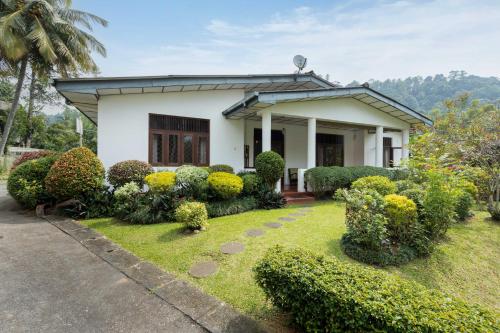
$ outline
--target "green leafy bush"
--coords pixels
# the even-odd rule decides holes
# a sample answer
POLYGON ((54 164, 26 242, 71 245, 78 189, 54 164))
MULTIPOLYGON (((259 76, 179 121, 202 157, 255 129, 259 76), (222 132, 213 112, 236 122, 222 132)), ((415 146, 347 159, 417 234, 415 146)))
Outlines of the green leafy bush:
POLYGON ((73 218, 77 219, 92 218, 109 217, 114 215, 114 197, 108 186, 103 185, 102 187, 93 191, 85 193, 84 195, 74 198, 76 200, 70 205, 62 207, 62 213, 73 218))
POLYGON ((389 174, 388 178, 389 178, 393 181, 399 181, 408 179, 409 175, 410 177, 410 173, 409 169, 405 168, 394 168, 390 169, 387 169, 387 170, 389 174))
POLYGON ((136 160, 128 160, 119 162, 110 167, 108 174, 108 182, 116 188, 122 186, 127 183, 131 182, 135 182, 138 186, 142 187, 144 183, 144 178, 148 175, 153 172, 152 166, 148 163, 142 161, 136 160))
POLYGON ((390 236, 394 239, 405 242, 413 240, 413 234, 417 220, 417 205, 410 199, 402 195, 390 194, 384 197, 385 207, 384 206, 385 215, 388 221, 387 226, 390 236))
POLYGON ((369 176, 367 177, 360 178, 353 182, 351 188, 359 190, 370 189, 376 191, 383 196, 390 194, 396 193, 396 186, 389 178, 381 176, 369 176))
POLYGON ((45 184, 47 189, 50 194, 61 200, 73 198, 79 198, 92 191, 101 189, 103 185, 105 171, 101 162, 97 157, 90 149, 83 147, 74 148, 63 154, 60 157, 52 166, 45 180, 45 184))
POLYGON ((282 208, 286 206, 286 201, 282 193, 276 192, 274 190, 270 190, 266 188, 262 188, 257 194, 256 197, 258 204, 258 208, 265 209, 277 209, 282 208))
POLYGON ((39 159, 43 157, 53 156, 54 155, 58 155, 58 153, 52 151, 46 150, 41 150, 37 151, 27 152, 21 154, 20 156, 15 159, 11 167, 11 171, 13 171, 18 166, 27 161, 39 159))
POLYGON ((208 224, 208 215, 206 207, 204 203, 198 202, 183 202, 175 211, 175 215, 176 221, 180 222, 185 224, 187 228, 195 230, 205 228, 208 224))
POLYGON ((176 184, 176 173, 169 171, 161 171, 163 172, 152 173, 146 176, 144 180, 145 182, 152 191, 161 192, 167 192, 173 190, 176 184))
POLYGON ((188 165, 184 165, 176 169, 176 183, 179 189, 180 194, 185 197, 197 199, 201 201, 206 201, 207 194, 208 188, 208 184, 207 180, 209 173, 206 169, 199 167, 192 166, 188 165))
POLYGON ((114 193, 115 202, 114 207, 114 216, 123 219, 135 209, 135 198, 141 191, 138 185, 134 182, 129 182, 118 188, 114 193))
POLYGON ((243 181, 243 187, 242 194, 248 196, 257 194, 260 189, 261 189, 262 185, 262 179, 255 173, 247 173, 240 175, 243 181))
POLYGON ((37 204, 46 203, 54 199, 47 191, 45 185, 45 179, 51 168, 57 159, 57 155, 49 155, 51 156, 44 157, 34 160, 29 160, 17 166, 10 174, 8 178, 7 187, 9 194, 22 206, 26 208, 35 208, 37 204))
POLYGON ((415 282, 403 279, 383 271, 341 261, 333 257, 316 255, 309 251, 300 249, 286 249, 280 246, 275 246, 269 250, 254 268, 256 282, 275 306, 291 315, 294 322, 306 332, 473 332, 498 332, 498 318, 487 310, 475 305, 471 305, 436 290, 430 290, 415 282))
POLYGON ((389 178, 391 178, 391 171, 385 168, 380 167, 368 166, 351 166, 349 167, 345 167, 348 169, 352 176, 351 181, 351 183, 357 179, 369 176, 381 176, 389 178))
POLYGON ((417 184, 411 180, 407 179, 403 180, 399 180, 394 182, 396 186, 396 193, 400 193, 407 190, 412 189, 421 189, 421 185, 417 184))
POLYGON ((316 197, 323 197, 333 193, 340 188, 346 188, 350 186, 353 176, 349 168, 343 167, 316 167, 307 170, 305 173, 305 179, 308 185, 308 188, 311 188, 316 197))
POLYGON ((426 193, 423 189, 417 188, 412 188, 399 192, 399 194, 408 198, 413 201, 416 205, 417 209, 417 213, 419 220, 422 220, 424 214, 423 213, 423 203, 426 193))
POLYGON ((235 197, 239 195, 243 189, 243 180, 239 176, 232 174, 224 172, 213 172, 208 177, 208 184, 210 189, 215 193, 217 197, 224 199, 230 199, 235 197))
POLYGON ((465 190, 457 188, 452 192, 455 200, 455 206, 454 210, 456 215, 456 218, 460 221, 464 221, 471 216, 471 209, 474 203, 474 200, 471 194, 465 190))
POLYGON ((179 199, 174 192, 165 192, 163 193, 152 191, 136 195, 132 203, 128 212, 124 212, 123 220, 136 224, 152 224, 173 221, 174 219, 174 212, 177 207, 179 199))
POLYGON ((209 167, 209 171, 210 173, 215 172, 224 172, 234 174, 234 170, 231 166, 224 164, 216 164, 218 165, 213 165, 209 167))
POLYGON ((255 161, 255 166, 257 174, 259 175, 270 188, 274 188, 275 185, 278 181, 284 174, 285 163, 282 157, 278 153, 271 151, 261 152, 256 158, 255 161))
POLYGON ((219 201, 215 202, 211 202, 206 205, 208 216, 211 218, 242 213, 246 211, 252 210, 257 208, 258 206, 257 200, 251 196, 246 196, 248 197, 236 198, 229 200, 219 201))

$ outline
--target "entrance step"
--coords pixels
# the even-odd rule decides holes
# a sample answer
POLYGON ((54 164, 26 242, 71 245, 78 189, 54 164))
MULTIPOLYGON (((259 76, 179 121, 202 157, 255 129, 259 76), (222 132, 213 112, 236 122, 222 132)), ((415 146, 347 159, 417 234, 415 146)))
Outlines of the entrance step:
POLYGON ((285 200, 286 200, 288 204, 299 204, 310 203, 315 201, 314 195, 312 193, 304 192, 286 191, 283 193, 285 200))

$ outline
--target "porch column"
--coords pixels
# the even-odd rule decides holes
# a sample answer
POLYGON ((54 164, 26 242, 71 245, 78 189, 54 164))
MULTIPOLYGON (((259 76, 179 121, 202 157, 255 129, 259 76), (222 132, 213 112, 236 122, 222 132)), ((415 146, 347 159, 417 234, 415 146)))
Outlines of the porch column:
POLYGON ((401 158, 404 159, 408 159, 409 157, 409 151, 408 147, 409 141, 409 129, 403 129, 402 132, 402 154, 401 158))
POLYGON ((271 119, 272 119, 270 111, 264 110, 261 115, 262 119, 262 152, 269 151, 271 150, 271 119))
POLYGON ((308 123, 307 150, 307 169, 312 168, 316 166, 316 119, 314 118, 310 118, 308 119, 308 123))
POLYGON ((379 167, 383 167, 383 127, 381 126, 377 126, 376 128, 376 132, 375 159, 375 166, 379 167))

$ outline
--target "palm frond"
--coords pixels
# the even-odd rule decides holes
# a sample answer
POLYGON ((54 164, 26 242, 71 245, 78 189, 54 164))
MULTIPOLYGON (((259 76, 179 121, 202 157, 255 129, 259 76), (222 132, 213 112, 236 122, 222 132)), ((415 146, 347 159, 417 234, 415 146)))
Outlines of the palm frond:
POLYGON ((54 62, 57 58, 53 45, 47 33, 39 19, 35 18, 33 22, 32 28, 30 32, 26 37, 34 42, 35 42, 39 53, 47 62, 54 62))

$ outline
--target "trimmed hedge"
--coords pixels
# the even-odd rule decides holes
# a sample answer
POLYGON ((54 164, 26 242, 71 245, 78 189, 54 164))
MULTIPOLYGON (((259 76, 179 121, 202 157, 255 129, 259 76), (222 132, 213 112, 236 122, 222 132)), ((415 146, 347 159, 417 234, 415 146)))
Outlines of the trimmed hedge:
POLYGON ((148 186, 152 191, 161 192, 166 192, 171 190, 175 187, 176 181, 176 173, 169 171, 165 171, 163 172, 151 173, 144 178, 144 180, 148 186))
POLYGON ((105 171, 101 162, 97 157, 90 149, 83 147, 74 148, 61 155, 61 156, 52 166, 45 180, 46 187, 48 192, 60 200, 75 198, 79 198, 91 191, 100 190, 103 186, 105 171))
POLYGON ((230 199, 235 197, 240 194, 243 189, 243 180, 239 176, 225 172, 213 172, 208 177, 208 184, 210 189, 215 192, 217 196, 223 199, 230 199))
POLYGON ((208 171, 211 173, 214 172, 224 172, 234 174, 234 170, 231 166, 224 164, 218 164, 210 166, 208 171))
POLYGON ((254 268, 256 282, 275 306, 290 313, 294 321, 307 332, 371 332, 375 331, 396 332, 498 332, 499 322, 497 317, 487 310, 475 305, 471 305, 436 290, 427 289, 419 284, 382 271, 340 261, 333 257, 319 256, 303 249, 286 249, 279 246, 270 249, 254 268))
POLYGON ((13 171, 18 166, 27 161, 34 160, 44 157, 52 156, 54 155, 58 155, 58 153, 48 150, 41 150, 39 151, 35 151, 22 153, 20 156, 15 159, 11 167, 11 171, 13 171))
POLYGON ((252 210, 257 208, 258 204, 257 200, 254 197, 248 196, 241 198, 237 198, 230 200, 221 201, 215 202, 211 202, 206 205, 207 207, 208 216, 211 218, 242 213, 247 211, 252 210))
POLYGON ((143 186, 145 177, 153 172, 152 166, 148 163, 142 161, 136 160, 128 160, 119 162, 110 167, 108 174, 108 182, 116 188, 120 187, 127 183, 131 182, 135 182, 139 187, 143 186))
POLYGON ((262 179, 255 173, 243 173, 245 174, 238 175, 242 178, 243 182, 243 189, 242 194, 245 195, 254 195, 259 192, 262 186, 262 179))
POLYGON ((397 189, 395 184, 388 178, 383 176, 369 176, 363 177, 358 179, 352 183, 352 189, 365 190, 369 189, 377 191, 380 195, 387 195, 395 193, 397 189))

